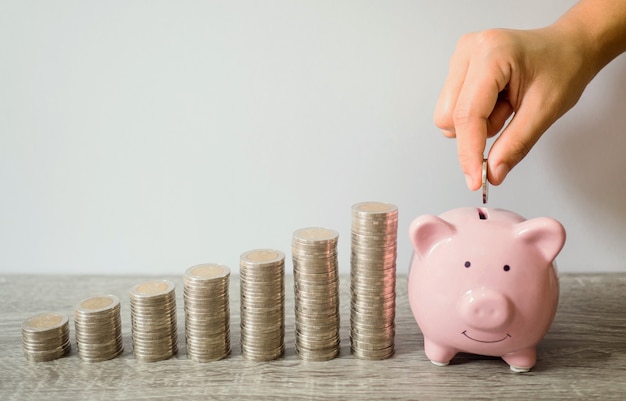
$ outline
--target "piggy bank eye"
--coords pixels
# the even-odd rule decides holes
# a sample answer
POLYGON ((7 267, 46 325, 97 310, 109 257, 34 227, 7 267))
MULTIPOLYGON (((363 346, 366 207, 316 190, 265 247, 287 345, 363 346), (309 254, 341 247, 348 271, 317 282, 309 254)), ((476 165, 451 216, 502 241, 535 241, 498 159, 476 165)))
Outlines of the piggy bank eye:
POLYGON ((469 268, 471 265, 470 261, 466 261, 464 264, 465 268, 469 268))
POLYGON ((511 269, 509 265, 504 265, 503 268, 504 271, 507 272, 511 270, 509 269, 511 269))

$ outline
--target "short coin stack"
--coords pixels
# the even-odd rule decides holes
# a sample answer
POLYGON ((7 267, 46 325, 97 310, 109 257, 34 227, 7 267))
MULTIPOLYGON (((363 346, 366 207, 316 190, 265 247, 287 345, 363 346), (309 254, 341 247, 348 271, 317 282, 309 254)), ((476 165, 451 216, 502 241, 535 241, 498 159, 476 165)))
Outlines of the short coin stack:
POLYGON ((177 353, 177 331, 175 285, 171 282, 166 280, 154 280, 139 284, 131 288, 130 294, 133 352, 134 356, 139 360, 147 362, 154 362, 170 358, 177 353))
POLYGON ((230 352, 230 330, 229 285, 230 271, 228 267, 216 264, 203 264, 188 268, 184 276, 184 293, 185 331, 187 354, 188 358, 197 362, 206 362, 225 358, 230 352))
POLYGON ((68 316, 55 313, 44 313, 29 318, 22 323, 22 327, 23 349, 25 358, 30 361, 39 362, 54 360, 59 358, 69 353, 71 348, 69 329, 68 316))
POLYGON ((285 302, 284 273, 285 255, 280 251, 265 249, 248 251, 240 256, 240 286, 241 344, 242 354, 245 359, 256 361, 267 361, 276 359, 284 354, 285 314, 285 302))
POLYGON ((340 342, 339 331, 340 320, 339 315, 339 287, 337 245, 339 235, 336 231, 323 228, 304 228, 294 232, 292 240, 292 249, 294 280, 296 331, 296 351, 301 359, 309 360, 324 361, 332 359, 338 355, 340 342))
POLYGON ((75 331, 78 353, 81 359, 88 362, 97 362, 111 359, 121 354, 123 350, 123 345, 121 327, 120 306, 120 302, 119 298, 113 295, 103 295, 82 300, 75 305, 74 310, 74 319, 75 331))
POLYGON ((352 207, 351 278, 351 329, 350 333, 351 351, 356 357, 364 359, 385 359, 394 354, 395 320, 395 294, 398 214, 396 206, 390 204, 375 202, 358 203, 352 207))

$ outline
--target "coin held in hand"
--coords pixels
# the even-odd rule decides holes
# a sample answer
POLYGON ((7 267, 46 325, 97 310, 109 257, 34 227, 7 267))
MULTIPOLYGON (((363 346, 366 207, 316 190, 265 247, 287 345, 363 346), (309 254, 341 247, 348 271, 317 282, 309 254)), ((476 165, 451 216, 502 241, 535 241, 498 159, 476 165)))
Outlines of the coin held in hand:
POLYGON ((487 204, 488 200, 488 193, 489 187, 488 189, 487 168, 487 159, 483 159, 482 170, 482 202, 483 204, 487 204))

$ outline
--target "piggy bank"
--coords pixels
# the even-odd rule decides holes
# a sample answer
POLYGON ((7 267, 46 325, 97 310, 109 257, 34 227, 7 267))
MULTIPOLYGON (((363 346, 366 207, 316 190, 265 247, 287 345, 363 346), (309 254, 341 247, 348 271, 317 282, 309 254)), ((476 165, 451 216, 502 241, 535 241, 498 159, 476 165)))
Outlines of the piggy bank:
POLYGON ((459 352, 501 357, 516 372, 528 372, 536 363, 536 346, 548 330, 555 316, 559 297, 558 277, 554 260, 564 245, 566 231, 558 221, 544 217, 527 220, 510 211, 488 208, 458 208, 438 216, 426 215, 415 218, 409 229, 410 239, 414 248, 408 279, 408 293, 411 310, 424 337, 425 354, 435 365, 444 366, 459 352))

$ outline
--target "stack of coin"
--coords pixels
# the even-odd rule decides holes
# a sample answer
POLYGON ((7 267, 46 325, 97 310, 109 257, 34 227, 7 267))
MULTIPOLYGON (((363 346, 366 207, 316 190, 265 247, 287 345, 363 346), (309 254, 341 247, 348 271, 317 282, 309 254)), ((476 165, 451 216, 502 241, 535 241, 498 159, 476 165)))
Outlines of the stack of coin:
POLYGON ((113 295, 105 295, 85 299, 77 303, 74 308, 74 319, 75 331, 78 353, 82 360, 90 362, 97 362, 111 359, 121 354, 123 350, 123 345, 121 328, 120 302, 119 298, 113 295))
POLYGON ((228 267, 216 264, 203 264, 191 267, 185 272, 184 281, 185 335, 186 339, 187 355, 189 359, 199 362, 206 362, 225 358, 230 352, 230 321, 229 298, 229 285, 230 271, 228 267))
POLYGON ((44 313, 29 318, 22 323, 22 329, 23 349, 25 358, 30 361, 40 362, 53 360, 61 357, 69 353, 71 348, 69 329, 68 316, 55 313, 44 313))
POLYGON ((352 207, 351 278, 351 328, 350 332, 351 350, 356 357, 364 359, 385 359, 394 354, 395 320, 395 294, 398 216, 397 207, 390 204, 375 202, 358 203, 352 207))
POLYGON ((338 355, 340 342, 339 331, 339 288, 337 246, 339 234, 335 231, 323 228, 304 228, 294 232, 292 240, 292 249, 294 280, 296 331, 296 351, 299 357, 306 360, 326 361, 334 358, 338 355))
POLYGON ((245 252, 240 258, 240 294, 241 344, 242 354, 245 359, 256 361, 267 361, 276 359, 284 354, 285 308, 284 271, 285 256, 281 251, 263 249, 245 252))
POLYGON ((177 331, 175 285, 171 282, 166 280, 154 280, 139 284, 131 288, 130 293, 133 352, 134 356, 139 360, 147 362, 154 362, 170 358, 177 353, 177 331))

